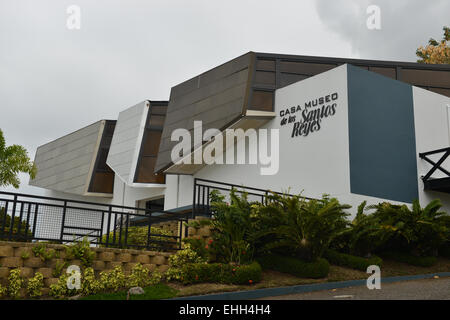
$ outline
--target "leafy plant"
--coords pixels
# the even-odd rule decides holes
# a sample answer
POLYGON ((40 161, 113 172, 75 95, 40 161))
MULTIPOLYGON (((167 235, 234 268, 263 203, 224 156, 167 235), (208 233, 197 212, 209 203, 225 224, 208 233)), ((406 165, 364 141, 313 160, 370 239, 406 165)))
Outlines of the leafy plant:
POLYGON ((443 207, 439 200, 432 200, 425 208, 421 208, 419 202, 415 199, 410 210, 406 205, 396 205, 385 202, 371 207, 376 210, 373 215, 379 220, 381 228, 380 237, 384 244, 384 248, 406 252, 416 256, 437 256, 438 252, 438 248, 448 240, 449 231, 448 222, 449 216, 444 212, 439 210, 443 207))
POLYGON ((37 271, 33 278, 28 279, 27 283, 27 287, 26 287, 28 295, 32 298, 37 298, 41 296, 42 294, 42 289, 44 284, 43 281, 43 274, 37 271))
POLYGON ((95 256, 95 251, 91 250, 90 243, 87 237, 85 237, 82 241, 76 242, 75 243, 71 245, 65 246, 66 251, 66 255, 65 259, 67 260, 78 259, 80 260, 83 266, 88 267, 92 265, 93 260, 95 256))
POLYGON ((116 266, 113 270, 109 271, 102 271, 100 274, 100 280, 101 284, 105 290, 116 292, 121 288, 125 287, 126 283, 126 277, 123 272, 122 268, 120 266, 116 266))
POLYGON ((82 280, 82 286, 81 291, 83 295, 88 295, 95 294, 101 291, 104 287, 99 280, 96 279, 94 271, 92 268, 88 267, 89 268, 85 268, 84 273, 82 280))
POLYGON ((172 281, 170 280, 182 281, 185 276, 183 272, 183 268, 186 264, 197 263, 202 263, 206 261, 196 253, 187 242, 183 249, 178 251, 177 253, 169 257, 169 267, 166 272, 166 276, 167 280, 172 281))
POLYGON ((61 276, 63 269, 67 267, 68 265, 68 263, 63 261, 56 261, 54 269, 53 268, 52 274, 55 278, 59 278, 61 276))
POLYGON ((372 265, 376 265, 380 267, 382 266, 382 260, 380 257, 373 255, 369 258, 365 258, 348 254, 338 252, 331 249, 326 250, 324 255, 327 260, 332 264, 351 268, 366 272, 368 266, 372 265))
POLYGON ((3 287, 0 283, 0 298, 4 297, 4 295, 5 297, 8 291, 6 287, 3 287))
POLYGON ((265 231, 265 234, 273 236, 273 240, 265 245, 265 248, 273 251, 282 252, 287 255, 293 255, 306 261, 315 261, 322 256, 324 251, 329 247, 331 242, 338 236, 344 232, 348 223, 346 218, 349 214, 344 211, 351 206, 340 204, 336 198, 329 198, 326 194, 320 200, 307 200, 298 195, 293 196, 273 194, 269 198, 269 203, 259 207, 257 215, 270 217, 272 221, 272 226, 265 231))
MULTIPOLYGON (((127 241, 127 245, 132 248, 145 249, 147 245, 148 233, 148 226, 128 226, 127 241)), ((120 239, 118 231, 114 237, 114 232, 109 232, 109 240, 107 235, 103 235, 102 239, 102 243, 104 244, 108 243, 108 247, 120 248, 125 246, 125 228, 122 233, 120 239)), ((151 234, 159 235, 172 236, 172 232, 156 227, 151 227, 151 234)), ((152 236, 149 238, 153 241, 159 241, 162 243, 167 243, 167 237, 159 236, 152 236)), ((102 245, 103 248, 106 245, 102 245)))
POLYGON ((132 271, 128 277, 126 282, 128 287, 144 287, 156 284, 160 282, 162 278, 162 274, 156 271, 152 272, 147 268, 143 267, 139 262, 132 269, 132 271))
POLYGON ((327 276, 329 271, 329 264, 326 259, 320 258, 312 262, 307 262, 299 259, 295 257, 282 255, 278 254, 269 254, 258 258, 258 261, 264 269, 267 269, 290 274, 302 278, 323 278, 327 276))
POLYGON ((30 159, 26 150, 23 146, 17 145, 6 146, 5 138, 4 137, 3 132, 0 128, 0 186, 5 187, 11 185, 15 188, 19 188, 20 182, 18 175, 21 172, 28 173, 31 179, 35 178, 37 169, 33 162, 30 159))
POLYGON ((50 285, 49 295, 55 298, 60 299, 65 297, 71 294, 75 294, 74 290, 69 290, 67 286, 67 281, 70 275, 66 274, 62 274, 59 278, 57 283, 53 284, 50 285))
POLYGON ((47 247, 45 243, 39 243, 34 247, 33 246, 32 251, 36 257, 38 257, 44 262, 53 259, 55 256, 55 250, 53 249, 47 249, 47 247))
POLYGON ((30 256, 29 252, 23 251, 21 254, 21 258, 24 260, 26 260, 30 258, 30 256))
POLYGON ((11 216, 5 213, 5 207, 0 207, 0 220, 2 224, 4 218, 5 227, 4 232, 0 236, 0 240, 8 240, 9 238, 10 229, 12 228, 11 234, 14 241, 24 242, 27 241, 32 241, 25 238, 31 238, 32 232, 29 225, 25 220, 21 220, 19 216, 15 216, 12 220, 11 216), (20 231, 19 229, 20 226, 20 231))
POLYGON ((8 287, 8 293, 11 298, 15 299, 20 298, 21 294, 20 290, 21 290, 24 284, 24 280, 21 276, 21 270, 18 268, 11 270, 8 279, 9 282, 8 287))
POLYGON ((254 202, 249 202, 247 193, 243 192, 239 195, 237 190, 233 188, 230 192, 230 202, 225 202, 224 196, 220 194, 218 190, 213 190, 210 195, 211 199, 211 207, 214 214, 214 219, 204 221, 211 226, 213 242, 207 245, 212 252, 211 254, 219 262, 227 263, 244 264, 252 262, 255 250, 255 246, 260 234, 259 230, 254 227, 255 217, 252 215, 254 202))

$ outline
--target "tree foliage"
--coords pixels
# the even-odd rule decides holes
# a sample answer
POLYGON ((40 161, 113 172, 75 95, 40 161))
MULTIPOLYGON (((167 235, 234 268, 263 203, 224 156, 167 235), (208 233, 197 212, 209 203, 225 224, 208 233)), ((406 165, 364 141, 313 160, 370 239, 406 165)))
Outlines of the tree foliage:
POLYGON ((19 188, 20 182, 18 175, 21 172, 29 174, 32 179, 34 179, 36 174, 36 168, 34 164, 30 159, 26 150, 23 146, 17 145, 6 146, 5 139, 2 131, 0 128, 0 187, 3 187, 11 185, 15 188, 19 188))
POLYGON ((438 41, 432 38, 427 42, 429 43, 425 47, 421 46, 416 50, 416 55, 420 58, 416 61, 420 63, 435 64, 450 64, 450 48, 448 44, 450 40, 450 27, 443 27, 444 34, 442 40, 438 41))

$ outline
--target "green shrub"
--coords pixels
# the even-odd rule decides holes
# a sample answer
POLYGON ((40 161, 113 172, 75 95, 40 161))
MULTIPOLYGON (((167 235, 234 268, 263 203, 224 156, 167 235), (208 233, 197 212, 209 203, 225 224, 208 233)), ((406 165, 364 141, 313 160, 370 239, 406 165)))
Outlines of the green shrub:
POLYGON ((430 267, 437 263, 437 257, 433 256, 427 256, 423 257, 419 256, 415 256, 411 254, 402 252, 384 252, 383 257, 394 260, 395 261, 405 263, 411 265, 422 267, 430 267))
MULTIPOLYGON (((196 252, 199 257, 206 261, 210 261, 214 260, 214 257, 212 252, 209 248, 213 242, 212 238, 211 240, 206 240, 202 238, 186 238, 182 240, 184 243, 189 245, 192 250, 196 252)), ((205 220, 200 220, 203 221, 205 220)))
POLYGON ((6 287, 3 287, 0 283, 0 298, 4 298, 2 297, 6 296, 7 292, 8 291, 6 287))
POLYGON ((255 210, 258 217, 272 217, 271 225, 265 233, 273 236, 273 239, 265 245, 266 251, 272 252, 281 250, 303 260, 312 262, 321 257, 324 251, 329 247, 331 242, 344 231, 348 224, 346 217, 350 215, 345 210, 351 207, 348 205, 339 203, 338 199, 323 195, 322 199, 312 200, 307 200, 299 195, 285 195, 273 194, 268 197, 268 204, 261 205, 255 210))
POLYGON ((282 256, 277 254, 271 254, 258 258, 257 260, 263 268, 290 274, 298 277, 305 278, 323 278, 327 276, 329 271, 329 264, 327 260, 320 258, 314 262, 306 262, 293 257, 286 256, 282 256))
POLYGON ((255 283, 261 281, 262 272, 262 268, 259 263, 255 261, 255 262, 252 263, 248 265, 241 265, 236 267, 234 272, 232 269, 233 275, 230 282, 233 284, 250 284, 255 283))
MULTIPOLYGON (((31 232, 29 224, 27 224, 26 220, 20 220, 20 216, 15 216, 12 223, 11 216, 6 213, 6 218, 4 222, 4 231, 2 235, 0 235, 0 240, 8 240, 11 227, 12 224, 12 232, 13 241, 25 242, 25 236, 32 237, 32 232, 31 232), (19 223, 20 225, 20 234, 19 231, 19 223)), ((3 217, 5 217, 5 208, 0 206, 0 220, 3 220, 3 217)), ((31 242, 31 240, 26 240, 26 242, 31 242)))
POLYGON ((381 252, 386 250, 389 251, 393 250, 410 254, 414 256, 419 256, 423 257, 432 256, 437 256, 438 250, 448 239, 450 231, 449 216, 445 212, 441 211, 442 205, 439 200, 433 200, 423 209, 417 200, 414 200, 411 209, 404 205, 396 205, 386 202, 371 207, 377 210, 373 214, 380 222, 380 226, 382 231, 381 236, 385 245, 380 248, 381 252))
POLYGON ((74 290, 69 290, 67 287, 67 280, 70 276, 66 274, 62 274, 59 278, 57 283, 53 284, 50 285, 49 295, 55 298, 60 299, 70 295, 70 293, 76 291, 74 290))
POLYGON ((159 271, 150 272, 150 270, 144 267, 139 263, 132 268, 132 271, 128 277, 127 276, 126 285, 128 287, 145 287, 159 283, 162 279, 162 275, 159 271))
POLYGON ((182 281, 184 277, 184 271, 183 267, 188 264, 195 263, 201 263, 206 261, 201 257, 191 248, 190 244, 186 243, 183 249, 178 251, 177 253, 169 257, 169 267, 166 273, 166 279, 170 281, 174 280, 177 281, 182 281))
POLYGON ((11 298, 16 299, 21 297, 21 295, 20 291, 24 284, 24 280, 21 276, 21 271, 18 267, 17 269, 12 269, 10 272, 8 279, 8 293, 11 298))
POLYGON ((66 254, 65 260, 79 259, 84 267, 88 267, 92 265, 92 262, 95 256, 95 252, 91 249, 89 240, 85 237, 82 241, 76 242, 70 245, 65 246, 66 254))
POLYGON ((82 280, 82 286, 81 290, 83 295, 90 295, 95 294, 99 292, 103 289, 103 285, 95 278, 95 274, 93 269, 89 267, 84 270, 84 274, 82 280))
POLYGON ((35 257, 39 257, 43 262, 45 262, 54 258, 56 253, 54 249, 47 249, 47 247, 45 243, 39 243, 34 247, 32 249, 33 254, 34 252, 35 257))
MULTIPOLYGON (((128 227, 127 240, 127 244, 132 248, 139 249, 143 249, 147 246, 148 232, 148 226, 132 226, 128 227)), ((119 238, 119 232, 116 231, 116 237, 114 242, 114 233, 112 232, 109 233, 108 247, 119 248, 124 247, 125 239, 125 229, 123 229, 120 239, 119 238), (121 244, 119 246, 119 239, 121 244)), ((151 227, 151 233, 160 235, 173 236, 172 232, 156 227, 151 227)), ((158 236, 151 236, 151 240, 156 241, 167 242, 169 238, 158 236)), ((103 235, 102 239, 102 243, 105 244, 107 243, 107 235, 103 235)), ((106 245, 102 245, 103 248, 106 245)))
POLYGON ((44 284, 43 281, 43 274, 37 271, 33 278, 28 279, 27 285, 26 289, 28 294, 31 298, 39 298, 42 294, 42 289, 44 284))
POLYGON ((55 278, 59 278, 61 276, 63 269, 67 267, 68 266, 68 262, 61 261, 57 261, 54 268, 52 272, 52 274, 55 278))
POLYGON ((184 284, 205 283, 215 283, 238 284, 252 284, 260 281, 261 279, 262 268, 256 261, 248 265, 236 265, 216 263, 194 263, 188 264, 183 267, 183 273, 184 277, 182 281, 184 284))
POLYGON ((354 269, 360 270, 365 272, 368 266, 372 265, 376 265, 380 267, 382 266, 382 260, 380 257, 373 255, 369 258, 365 258, 343 253, 338 252, 334 250, 329 249, 325 251, 324 257, 332 264, 340 266, 348 267, 354 269))
POLYGON ((100 273, 100 282, 104 289, 110 291, 116 292, 120 289, 125 287, 126 283, 126 277, 123 272, 122 268, 120 266, 116 266, 113 270, 109 271, 104 271, 100 273))

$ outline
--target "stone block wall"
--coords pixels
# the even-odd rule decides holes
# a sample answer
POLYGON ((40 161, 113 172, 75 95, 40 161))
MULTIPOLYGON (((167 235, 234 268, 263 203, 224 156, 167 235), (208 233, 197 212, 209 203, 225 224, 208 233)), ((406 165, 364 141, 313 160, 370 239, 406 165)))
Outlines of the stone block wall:
MULTIPOLYGON (((58 280, 53 273, 58 262, 63 263, 65 256, 65 247, 57 244, 46 244, 46 249, 54 249, 56 253, 54 258, 43 262, 40 257, 35 257, 32 249, 38 243, 10 242, 0 241, 0 283, 5 287, 8 283, 8 277, 11 269, 20 268, 22 277, 27 278, 33 277, 36 272, 41 272, 44 277, 44 294, 48 292, 49 286, 58 280)), ((145 267, 152 271, 156 270, 162 272, 168 270, 168 257, 173 253, 150 251, 125 249, 103 248, 90 248, 95 252, 92 267, 97 274, 102 271, 111 270, 116 266, 121 266, 126 274, 130 273, 131 269, 135 264, 140 263, 145 267)), ((67 260, 68 265, 75 265, 82 266, 80 260, 67 260)))
MULTIPOLYGON (((201 226, 197 228, 191 227, 188 228, 188 238, 194 238, 207 240, 211 238, 211 228, 208 226, 201 226)), ((201 220, 208 219, 210 218, 202 217, 196 217, 194 220, 200 221, 201 220)), ((193 220, 188 220, 190 221, 188 222, 193 221, 193 220)))

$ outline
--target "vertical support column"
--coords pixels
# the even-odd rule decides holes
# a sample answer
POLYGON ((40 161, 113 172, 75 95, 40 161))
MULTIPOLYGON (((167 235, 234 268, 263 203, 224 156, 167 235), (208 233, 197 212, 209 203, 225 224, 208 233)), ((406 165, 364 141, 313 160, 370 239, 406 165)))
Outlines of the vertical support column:
POLYGON ((11 220, 9 232, 8 240, 11 241, 14 227, 15 212, 17 203, 17 195, 14 195, 13 206, 11 218, 11 220))
POLYGON ((60 240, 61 244, 63 242, 64 232, 65 222, 67 206, 67 201, 64 201, 63 208, 62 219, 60 235, 60 240))
POLYGON ((111 204, 108 208, 108 217, 107 221, 106 236, 106 247, 110 246, 109 245, 110 229, 111 221, 112 207, 111 204))

